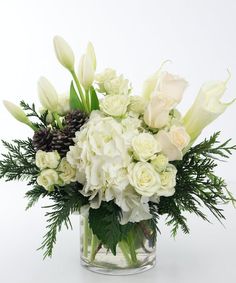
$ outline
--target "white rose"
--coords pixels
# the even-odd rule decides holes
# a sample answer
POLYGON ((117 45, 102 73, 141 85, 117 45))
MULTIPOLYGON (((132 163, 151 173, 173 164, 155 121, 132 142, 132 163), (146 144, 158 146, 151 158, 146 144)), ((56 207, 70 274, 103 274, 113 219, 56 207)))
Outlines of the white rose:
POLYGON ((48 168, 55 169, 59 165, 60 157, 60 156, 57 151, 49 152, 47 152, 40 150, 36 152, 36 166, 42 170, 43 169, 48 168))
POLYGON ((71 166, 66 159, 67 158, 63 158, 61 161, 57 170, 59 174, 60 179, 62 180, 64 184, 68 184, 72 182, 76 181, 76 172, 75 168, 71 167, 71 166))
POLYGON ((129 104, 130 100, 131 99, 127 96, 123 95, 117 95, 115 96, 107 96, 101 101, 100 102, 100 109, 105 113, 111 116, 117 117, 121 117, 122 116, 127 112, 127 108, 129 104))
POLYGON ((166 98, 161 98, 158 96, 153 96, 150 101, 144 113, 144 120, 147 125, 152 128, 161 128, 167 125, 169 121, 169 114, 171 110, 173 107, 173 100, 166 98))
POLYGON ((169 161, 180 160, 182 159, 183 155, 181 150, 177 148, 177 146, 171 142, 170 136, 169 133, 164 130, 160 130, 156 135, 156 139, 161 146, 161 152, 167 157, 169 161))
POLYGON ((170 137, 170 141, 180 150, 182 150, 188 145, 190 141, 190 137, 186 131, 184 127, 178 127, 174 125, 170 128, 169 135, 170 137))
POLYGON ((106 91, 104 87, 104 85, 105 81, 109 81, 115 78, 116 76, 116 71, 112 69, 108 68, 106 69, 101 73, 96 75, 95 78, 96 81, 99 87, 98 91, 102 93, 104 93, 106 91))
POLYGON ((121 75, 122 76, 116 77, 110 80, 106 80, 104 83, 104 88, 107 94, 110 95, 127 95, 129 91, 129 81, 126 79, 121 75))
POLYGON ((155 154, 161 150, 161 148, 157 141, 156 140, 151 134, 147 133, 141 133, 133 138, 132 141, 132 145, 135 157, 139 160, 142 161, 146 161, 152 158, 155 154))
POLYGON ((139 162, 135 164, 132 164, 131 168, 129 168, 129 176, 130 184, 133 186, 137 193, 141 195, 149 197, 153 195, 159 190, 161 185, 160 178, 159 174, 155 171, 151 164, 150 164, 146 162, 139 162))
POLYGON ((37 183, 41 186, 43 186, 46 190, 51 191, 53 190, 54 185, 59 183, 59 178, 58 174, 55 170, 51 169, 46 169, 42 171, 41 172, 37 179, 37 183))
POLYGON ((58 104, 57 113, 61 116, 65 116, 70 110, 69 94, 65 93, 64 93, 58 96, 58 104))
POLYGON ((161 186, 156 195, 168 197, 173 195, 175 192, 176 178, 177 170, 175 166, 170 164, 169 164, 166 169, 166 170, 161 173, 160 172, 161 186))
POLYGON ((155 169, 156 171, 161 172, 166 169, 166 167, 168 163, 168 159, 165 155, 161 154, 159 154, 156 158, 151 161, 151 163, 155 169))
POLYGON ((135 113, 142 114, 144 113, 147 103, 145 99, 141 96, 130 96, 130 100, 129 111, 131 111, 135 113))

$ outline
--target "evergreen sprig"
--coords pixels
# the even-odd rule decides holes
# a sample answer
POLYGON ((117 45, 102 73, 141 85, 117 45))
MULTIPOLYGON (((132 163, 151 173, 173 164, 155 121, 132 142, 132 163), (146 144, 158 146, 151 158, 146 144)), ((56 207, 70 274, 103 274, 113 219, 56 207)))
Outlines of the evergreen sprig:
POLYGON ((37 176, 39 172, 39 170, 35 164, 35 151, 33 147, 31 138, 26 140, 13 140, 11 143, 6 141, 1 141, 8 152, 6 154, 2 154, 3 159, 0 162, 0 178, 6 177, 6 181, 19 180, 29 180, 29 185, 34 184, 37 176))
POLYGON ((218 140, 220 132, 217 132, 208 139, 206 139, 201 143, 191 148, 184 156, 182 160, 173 162, 177 169, 176 188, 175 186, 176 192, 172 197, 161 197, 158 207, 158 213, 167 215, 167 225, 172 225, 172 235, 175 236, 180 227, 184 233, 189 233, 189 229, 186 218, 183 214, 183 212, 187 212, 194 213, 204 220, 209 221, 207 217, 201 210, 203 206, 207 207, 214 216, 220 221, 225 218, 223 214, 223 210, 219 205, 228 203, 229 201, 236 202, 232 195, 228 190, 224 179, 215 175, 214 170, 217 166, 217 159, 222 158, 228 159, 234 149, 236 151, 236 146, 229 146, 231 139, 221 144, 218 140))

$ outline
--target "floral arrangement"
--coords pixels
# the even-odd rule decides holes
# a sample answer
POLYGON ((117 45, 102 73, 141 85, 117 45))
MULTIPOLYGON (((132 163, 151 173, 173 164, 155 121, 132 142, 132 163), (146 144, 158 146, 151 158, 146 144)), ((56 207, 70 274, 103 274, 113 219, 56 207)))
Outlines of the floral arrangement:
POLYGON ((19 107, 8 101, 4 101, 5 107, 16 119, 30 127, 33 131, 31 136, 23 140, 16 139, 11 142, 2 141, 8 151, 0 162, 0 178, 5 177, 6 181, 17 180, 27 180, 32 189, 25 193, 29 201, 27 208, 31 207, 41 198, 47 197, 52 201, 52 205, 46 207, 47 229, 41 248, 44 249, 44 257, 51 256, 57 233, 64 223, 68 229, 71 225, 69 216, 78 211, 84 218, 84 228, 83 249, 84 257, 88 256, 88 245, 91 244, 91 259, 95 259, 97 253, 103 248, 115 255, 119 246, 127 261, 133 265, 138 263, 136 252, 141 245, 136 240, 137 231, 141 230, 151 246, 155 246, 159 216, 166 215, 166 224, 172 226, 172 233, 174 237, 179 227, 187 234, 189 230, 184 212, 194 213, 204 220, 208 220, 202 209, 205 205, 219 221, 224 218, 222 209, 219 205, 235 201, 224 180, 213 173, 219 159, 228 158, 236 147, 231 145, 229 140, 219 144, 219 132, 198 144, 194 144, 203 129, 225 111, 233 102, 227 103, 219 102, 226 89, 227 81, 210 82, 203 84, 195 101, 186 115, 182 116, 176 108, 181 101, 187 85, 186 80, 163 70, 164 64, 150 77, 144 83, 141 96, 133 95, 131 84, 123 75, 118 75, 114 69, 106 69, 100 73, 96 74, 96 59, 93 45, 89 43, 85 53, 80 60, 78 73, 74 70, 75 61, 73 51, 65 40, 57 35, 54 39, 55 52, 60 64, 69 71, 72 77, 68 93, 59 95, 51 83, 43 76, 38 83, 38 94, 42 109, 36 110, 35 104, 29 105, 22 100, 19 107))

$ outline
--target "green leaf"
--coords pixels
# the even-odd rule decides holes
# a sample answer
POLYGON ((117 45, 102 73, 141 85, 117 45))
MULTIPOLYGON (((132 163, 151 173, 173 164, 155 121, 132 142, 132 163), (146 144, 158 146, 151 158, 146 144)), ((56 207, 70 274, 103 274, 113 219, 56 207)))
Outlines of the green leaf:
POLYGON ((83 110, 84 110, 83 104, 82 104, 80 99, 74 87, 73 82, 72 80, 70 87, 70 108, 74 110, 78 109, 83 110))
POLYGON ((132 228, 134 224, 130 223, 123 225, 119 224, 119 219, 121 215, 121 211, 119 207, 112 201, 108 202, 102 202, 100 207, 98 209, 94 209, 90 208, 89 213, 89 225, 93 232, 102 243, 105 246, 110 249, 113 254, 116 255, 116 247, 118 243, 122 240, 126 238, 129 232, 132 228))
POLYGON ((95 90, 93 86, 91 86, 89 91, 90 97, 91 107, 91 111, 94 110, 99 110, 99 101, 95 90))

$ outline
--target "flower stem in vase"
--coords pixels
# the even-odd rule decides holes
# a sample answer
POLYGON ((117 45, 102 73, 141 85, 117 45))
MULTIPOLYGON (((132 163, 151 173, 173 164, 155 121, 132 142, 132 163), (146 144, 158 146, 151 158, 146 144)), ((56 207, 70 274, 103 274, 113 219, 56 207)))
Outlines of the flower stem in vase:
POLYGON ((128 265, 128 266, 132 266, 132 261, 129 254, 129 248, 127 243, 128 242, 123 241, 119 242, 119 247, 121 251, 122 252, 125 259, 128 265))
POLYGON ((84 218, 84 229, 83 244, 83 253, 84 257, 86 257, 87 259, 88 255, 88 241, 89 227, 88 220, 85 216, 84 218))
POLYGON ((98 242, 99 242, 96 236, 97 235, 92 234, 91 245, 90 260, 93 261, 94 261, 97 251, 98 246, 98 242))

